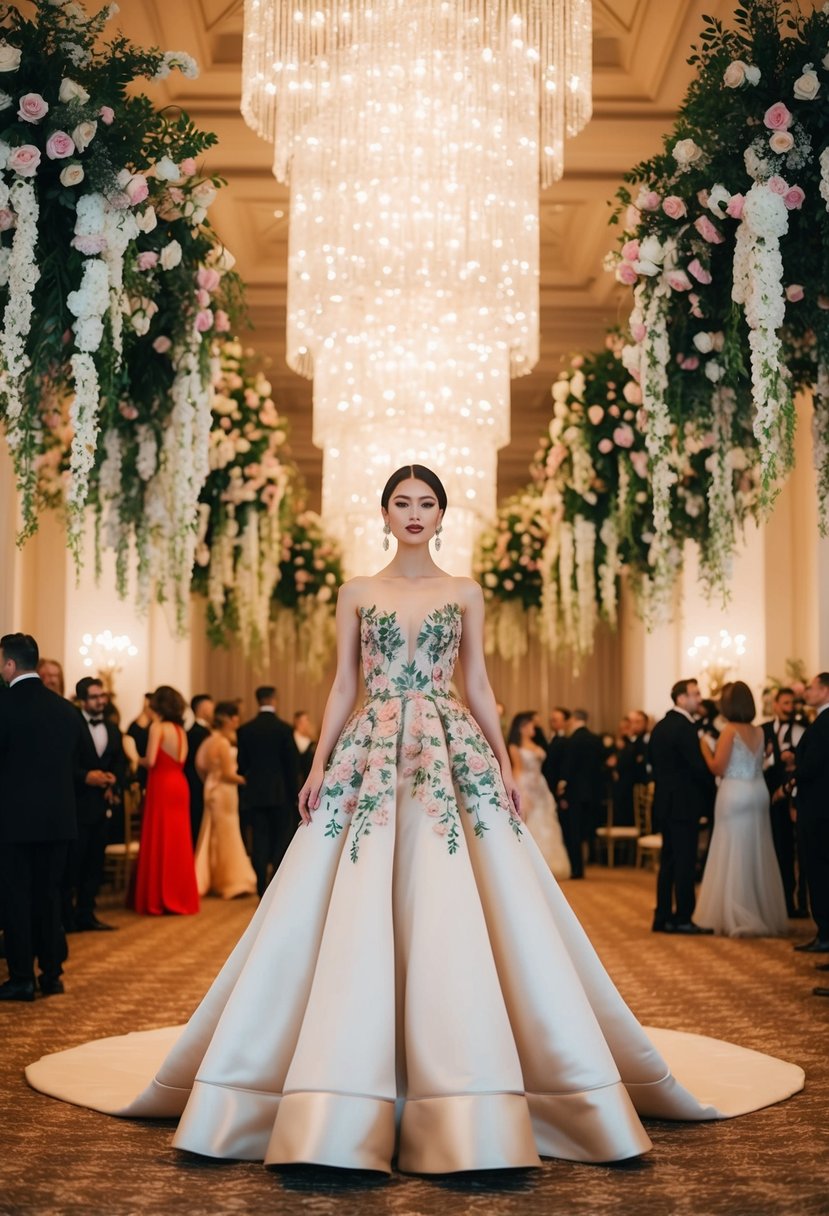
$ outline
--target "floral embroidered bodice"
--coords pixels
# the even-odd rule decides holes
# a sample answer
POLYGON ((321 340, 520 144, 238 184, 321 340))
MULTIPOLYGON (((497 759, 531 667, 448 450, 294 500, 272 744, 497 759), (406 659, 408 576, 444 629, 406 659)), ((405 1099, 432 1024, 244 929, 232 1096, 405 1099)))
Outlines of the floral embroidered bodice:
POLYGON ((451 854, 458 850, 462 833, 461 810, 470 816, 476 836, 485 834, 489 813, 507 813, 516 835, 521 833, 520 823, 505 792, 499 765, 477 722, 449 689, 462 635, 462 609, 454 602, 433 609, 425 616, 415 637, 406 639, 396 612, 365 606, 360 609, 360 648, 367 700, 348 720, 329 760, 321 793, 321 808, 327 816, 326 833, 333 838, 348 828, 351 860, 356 862, 362 840, 376 827, 387 826, 413 805, 431 822, 432 831, 445 838, 451 854))
POLYGON ((740 735, 735 734, 731 753, 724 774, 725 778, 745 780, 751 780, 762 778, 763 750, 762 741, 756 750, 751 749, 742 739, 740 735))

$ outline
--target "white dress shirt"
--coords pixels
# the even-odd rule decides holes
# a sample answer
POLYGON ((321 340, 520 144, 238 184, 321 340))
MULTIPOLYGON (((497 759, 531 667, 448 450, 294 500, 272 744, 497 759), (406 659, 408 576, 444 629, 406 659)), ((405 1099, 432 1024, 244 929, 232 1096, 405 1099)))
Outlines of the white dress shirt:
POLYGON ((108 737, 105 723, 103 721, 92 724, 90 713, 89 715, 84 709, 82 713, 88 725, 97 754, 100 759, 106 749, 108 737))
POLYGON ((11 688, 23 680, 32 679, 41 679, 37 672, 26 672, 28 673, 23 673, 15 677, 10 683, 9 687, 11 688))

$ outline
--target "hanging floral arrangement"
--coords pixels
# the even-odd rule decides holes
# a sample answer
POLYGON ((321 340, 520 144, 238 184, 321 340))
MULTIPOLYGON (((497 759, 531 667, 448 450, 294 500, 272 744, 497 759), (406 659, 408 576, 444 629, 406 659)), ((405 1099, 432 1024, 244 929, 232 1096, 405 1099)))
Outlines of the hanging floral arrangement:
POLYGON ((516 661, 527 653, 530 633, 534 628, 534 612, 541 600, 541 561, 549 528, 544 502, 536 487, 530 485, 522 492, 508 499, 499 509, 494 527, 481 535, 476 546, 473 570, 482 587, 487 606, 485 648, 487 653, 499 655, 509 661, 516 661))
MULTIPOLYGON (((54 490, 57 437, 71 443, 63 485, 71 546, 79 549, 84 507, 90 499, 105 509, 117 479, 129 501, 134 470, 133 453, 120 448, 120 425, 134 408, 152 421, 166 479, 179 487, 166 495, 169 512, 164 527, 179 539, 193 530, 194 504, 204 476, 209 412, 203 409, 209 374, 204 337, 223 327, 218 310, 195 307, 198 269, 219 263, 222 248, 206 221, 206 209, 218 183, 198 181, 195 160, 216 141, 214 135, 197 130, 184 115, 159 114, 147 97, 127 92, 136 78, 161 79, 176 68, 192 78, 198 70, 189 54, 135 48, 121 35, 103 47, 99 40, 114 5, 89 18, 80 4, 34 0, 34 19, 28 20, 13 6, 3 6, 0 65, 0 415, 14 462, 23 518, 22 539, 36 531, 38 509, 54 490), (168 323, 167 373, 149 390, 162 319, 168 323), (183 451, 187 432, 189 456, 175 464, 172 449, 183 451), (173 189, 182 193, 180 210, 172 206, 173 189), (45 465, 45 490, 38 478, 45 465)), ((106 520, 106 535, 123 557, 137 512, 106 520)), ((187 560, 187 542, 166 557, 169 572, 187 560)), ((144 544, 145 568, 153 556, 144 544)), ((147 440, 142 468, 149 468, 147 440)))
POLYGON ((209 473, 199 499, 199 520, 192 589, 207 598, 207 636, 214 646, 238 641, 245 654, 261 654, 267 645, 271 600, 281 572, 283 530, 289 523, 290 497, 288 493, 293 474, 291 464, 284 456, 288 427, 271 397, 271 385, 261 372, 254 373, 248 364, 253 351, 245 351, 239 341, 226 341, 219 349, 211 402, 212 424, 209 440, 209 473))
POLYGON ((793 462, 794 391, 810 389, 815 403, 815 448, 822 527, 826 530, 829 493, 829 195, 829 116, 829 6, 804 16, 778 0, 748 0, 735 11, 732 29, 709 17, 690 61, 698 70, 661 155, 634 168, 619 195, 620 246, 609 262, 619 281, 632 287, 631 341, 622 358, 640 387, 653 495, 654 532, 663 568, 670 562, 671 494, 678 477, 673 445, 692 461, 699 436, 714 435, 708 490, 709 525, 715 539, 708 551, 710 574, 723 581, 733 544, 729 468, 734 452, 759 453, 763 506, 768 506, 793 462))
POLYGON ((343 581, 342 557, 339 545, 324 529, 321 518, 316 512, 301 510, 283 531, 280 570, 272 601, 273 640, 277 655, 293 658, 314 682, 320 681, 333 652, 336 640, 335 625, 336 595, 343 581))

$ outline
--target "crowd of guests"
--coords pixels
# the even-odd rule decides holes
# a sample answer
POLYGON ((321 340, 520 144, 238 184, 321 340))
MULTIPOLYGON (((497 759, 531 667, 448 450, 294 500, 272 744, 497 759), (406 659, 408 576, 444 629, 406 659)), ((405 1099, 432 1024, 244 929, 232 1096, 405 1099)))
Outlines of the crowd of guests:
POLYGON ((0 638, 0 767, 3 773, 3 796, 0 802, 0 926, 10 978, 0 986, 0 1000, 32 1001, 37 987, 44 996, 62 993, 68 934, 114 929, 97 915, 96 903, 104 878, 107 846, 130 838, 131 804, 140 807, 139 849, 126 900, 139 914, 196 914, 201 897, 211 893, 226 899, 263 893, 286 851, 298 822, 297 797, 312 762, 315 743, 308 713, 299 710, 292 726, 278 717, 276 689, 271 684, 256 689, 257 713, 243 724, 239 703, 199 694, 187 705, 178 690, 165 685, 146 695, 140 713, 122 734, 118 710, 100 679, 86 676, 75 685, 73 699, 67 699, 61 664, 41 657, 31 635, 13 634, 0 638))
MULTIPOLYGON (((714 933, 735 937, 785 934, 791 919, 814 919, 816 935, 794 948, 808 954, 829 954, 829 711, 829 673, 820 673, 811 681, 800 702, 791 688, 780 688, 775 695, 771 720, 756 726, 756 705, 750 689, 742 680, 724 685, 719 703, 703 699, 696 679, 680 680, 671 689, 672 708, 650 731, 647 714, 634 710, 623 719, 615 737, 591 732, 586 711, 557 708, 550 714, 548 738, 535 711, 518 713, 506 733, 526 823, 557 877, 583 878, 585 861, 595 859, 602 836, 596 829, 634 825, 634 795, 637 785, 652 793, 652 824, 637 828, 658 833, 660 848, 653 932, 692 936, 714 933)), ((829 996, 829 988, 815 987, 815 995, 829 996)))

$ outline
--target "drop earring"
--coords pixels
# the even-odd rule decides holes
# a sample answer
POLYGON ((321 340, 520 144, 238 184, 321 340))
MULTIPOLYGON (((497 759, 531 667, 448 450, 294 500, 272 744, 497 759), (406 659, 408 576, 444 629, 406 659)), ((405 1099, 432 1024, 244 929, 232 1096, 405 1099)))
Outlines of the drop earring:
POLYGON ((388 551, 390 544, 389 539, 390 529, 390 525, 386 523, 383 529, 384 537, 382 546, 384 551, 388 551))
POLYGON ((441 541, 442 523, 436 528, 435 535, 435 550, 439 551, 442 543, 441 541))

